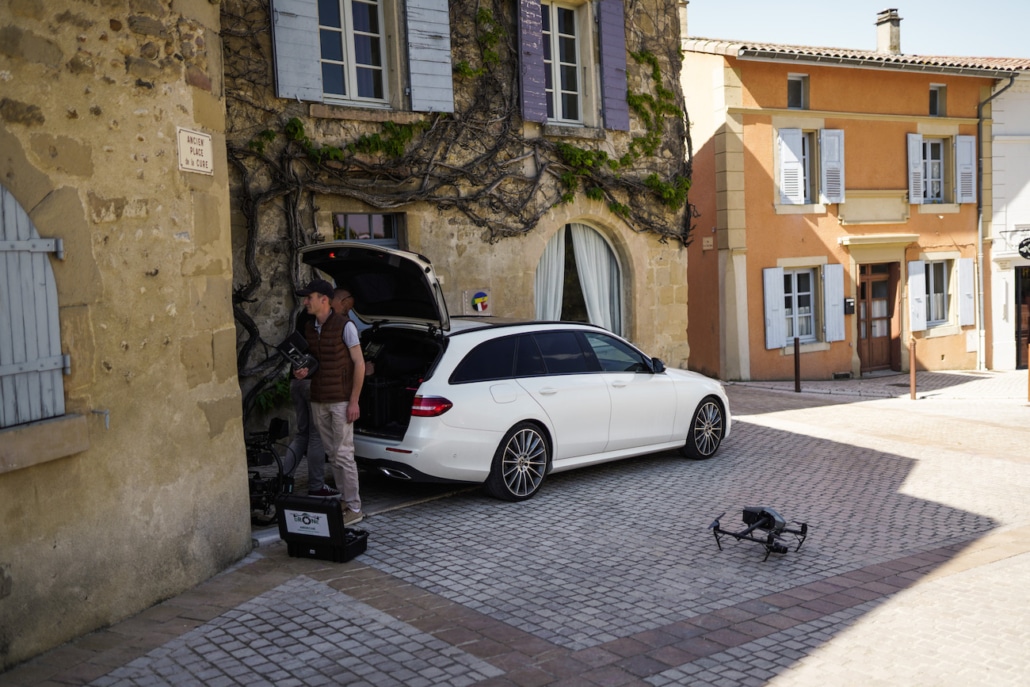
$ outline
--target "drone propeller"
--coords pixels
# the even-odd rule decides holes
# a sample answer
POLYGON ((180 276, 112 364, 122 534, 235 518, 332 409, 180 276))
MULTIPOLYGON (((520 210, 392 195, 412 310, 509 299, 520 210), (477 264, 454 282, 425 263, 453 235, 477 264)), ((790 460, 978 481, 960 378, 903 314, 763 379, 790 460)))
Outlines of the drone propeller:
POLYGON ((708 527, 708 529, 716 529, 720 527, 720 519, 726 514, 724 512, 718 516, 708 527))

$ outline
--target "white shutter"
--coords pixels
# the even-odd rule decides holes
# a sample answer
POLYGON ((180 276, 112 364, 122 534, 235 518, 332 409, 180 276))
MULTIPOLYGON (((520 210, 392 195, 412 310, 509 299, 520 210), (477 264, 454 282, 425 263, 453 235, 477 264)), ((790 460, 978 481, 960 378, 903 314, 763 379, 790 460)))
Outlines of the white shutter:
POLYGON ((763 272, 766 349, 783 348, 786 344, 786 325, 784 313, 783 268, 765 268, 763 272))
POLYGON ((820 149, 821 173, 820 194, 822 203, 845 203, 844 160, 844 130, 820 130, 820 149))
POLYGON ((780 204, 805 204, 805 185, 802 148, 802 129, 780 129, 777 133, 778 141, 780 200, 780 204))
POLYGON ((923 161, 923 138, 921 134, 915 134, 909 133, 907 137, 908 157, 908 188, 910 204, 923 204, 924 186, 923 161))
POLYGON ((843 266, 839 264, 826 264, 823 269, 824 321, 826 342, 841 341, 845 339, 845 324, 843 304, 844 298, 844 279, 843 266))
POLYGON ((908 293, 910 324, 910 332, 925 331, 927 327, 926 298, 926 286, 925 263, 921 261, 908 262, 908 293))
POLYGON ((412 110, 430 112, 454 112, 449 16, 447 0, 407 0, 406 11, 408 32, 409 64, 412 110))
POLYGON ((0 186, 0 272, 3 276, 0 292, 0 427, 7 427, 62 415, 65 411, 62 372, 70 370, 70 358, 61 354, 57 293, 56 284, 48 253, 55 252, 62 257, 61 240, 41 239, 26 212, 5 187, 0 186))
POLYGON ((976 136, 956 136, 954 140, 956 168, 956 203, 975 203, 977 199, 977 190, 976 186, 977 174, 976 151, 976 136))
POLYGON ((281 98, 295 99, 309 101, 321 101, 323 97, 320 45, 318 22, 317 0, 272 0, 272 28, 276 77, 276 95, 281 98))
POLYGON ((963 258, 958 260, 959 322, 961 326, 975 325, 975 306, 974 299, 975 295, 974 282, 974 262, 972 258, 963 258))

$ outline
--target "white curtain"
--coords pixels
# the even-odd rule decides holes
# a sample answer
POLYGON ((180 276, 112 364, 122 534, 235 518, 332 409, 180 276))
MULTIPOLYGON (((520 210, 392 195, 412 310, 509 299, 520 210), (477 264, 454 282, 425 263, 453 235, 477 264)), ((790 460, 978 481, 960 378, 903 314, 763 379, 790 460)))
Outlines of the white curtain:
POLYGON ((621 334, 621 292, 619 268, 613 252, 600 234, 591 228, 582 224, 573 223, 568 225, 571 229, 577 268, 590 322, 602 326, 615 333, 621 334))
POLYGON ((536 319, 548 321, 559 320, 561 316, 564 282, 565 248, 565 228, 563 227, 554 235, 545 248, 544 253, 538 265, 535 277, 536 319))

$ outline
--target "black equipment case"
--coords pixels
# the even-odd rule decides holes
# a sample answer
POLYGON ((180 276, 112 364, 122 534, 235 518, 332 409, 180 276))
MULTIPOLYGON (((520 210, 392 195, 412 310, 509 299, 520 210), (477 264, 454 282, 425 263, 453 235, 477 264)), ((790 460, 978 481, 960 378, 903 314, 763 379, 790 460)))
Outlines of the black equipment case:
POLYGON ((287 543, 289 556, 321 559, 336 562, 346 562, 366 551, 368 534, 365 530, 344 527, 340 499, 294 495, 283 495, 276 502, 280 538, 287 543))

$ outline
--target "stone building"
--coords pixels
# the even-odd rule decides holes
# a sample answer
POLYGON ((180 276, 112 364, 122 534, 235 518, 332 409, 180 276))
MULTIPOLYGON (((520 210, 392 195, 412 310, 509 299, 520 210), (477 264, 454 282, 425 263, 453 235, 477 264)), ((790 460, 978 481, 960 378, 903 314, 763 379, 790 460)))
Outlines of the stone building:
POLYGON ((578 2, 427 0, 340 0, 340 4, 310 0, 226 0, 222 3, 226 56, 227 146, 233 173, 235 280, 246 410, 281 372, 267 347, 282 339, 298 306, 291 291, 310 276, 295 256, 299 246, 334 238, 371 240, 428 256, 441 276, 452 315, 482 313, 515 318, 572 319, 603 324, 674 366, 687 365, 685 249, 689 230, 686 118, 679 89, 679 3, 667 0, 578 2))
POLYGON ((128 616, 200 582, 246 554, 251 545, 231 290, 231 248, 218 2, 206 0, 6 0, 0 4, 0 550, 0 670, 82 634, 128 616))

